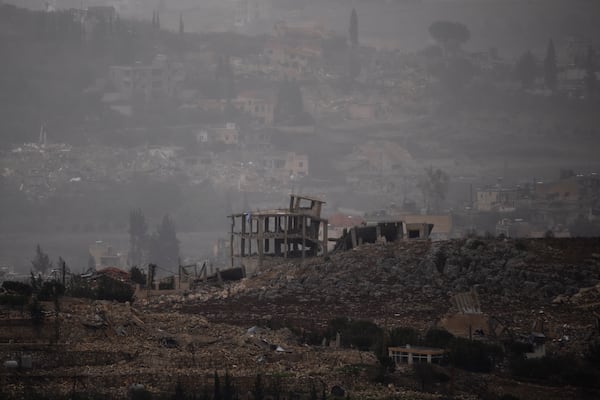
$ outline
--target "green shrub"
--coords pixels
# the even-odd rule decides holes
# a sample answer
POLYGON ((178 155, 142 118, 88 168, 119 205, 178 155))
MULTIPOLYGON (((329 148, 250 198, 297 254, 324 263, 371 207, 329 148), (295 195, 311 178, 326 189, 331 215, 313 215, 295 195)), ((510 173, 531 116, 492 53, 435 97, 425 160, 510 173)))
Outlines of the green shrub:
POLYGON ((517 239, 515 242, 515 249, 516 249, 520 251, 527 251, 528 247, 527 242, 523 239, 517 239))
POLYGON ((34 326, 39 327, 44 323, 44 311, 43 307, 37 298, 34 297, 32 302, 29 305, 29 311, 31 319, 34 325, 34 326))
POLYGON ((382 383, 386 383, 388 379, 389 375, 395 371, 395 367, 396 365, 393 359, 386 354, 379 354, 378 357, 379 365, 375 372, 373 379, 376 382, 382 383))
POLYGON ((532 344, 524 342, 516 341, 511 341, 504 344, 505 349, 509 354, 510 357, 524 357, 526 353, 533 352, 533 348, 532 344))
POLYGON ((441 275, 442 273, 443 275, 446 264, 448 256, 447 255, 444 249, 441 248, 435 253, 434 258, 434 262, 437 270, 441 275))
POLYGON ((16 281, 5 281, 1 284, 3 288, 12 293, 17 294, 28 297, 32 294, 33 291, 31 286, 25 283, 16 281))
POLYGON ((96 298, 100 300, 114 300, 120 302, 132 301, 134 289, 130 284, 116 280, 106 276, 100 276, 97 280, 96 298))
POLYGON ((459 368, 474 372, 490 372, 493 368, 495 364, 502 356, 502 350, 499 346, 482 342, 459 338, 454 338, 450 343, 449 360, 452 364, 459 368))
POLYGON ((421 390, 425 390, 427 385, 431 384, 433 381, 433 369, 431 364, 423 363, 417 363, 413 365, 413 373, 415 378, 420 384, 421 390))
POLYGON ((480 239, 469 239, 466 244, 469 249, 474 250, 478 249, 480 247, 485 247, 485 242, 480 239))
POLYGON ((373 350, 377 344, 381 342, 382 335, 383 333, 381 328, 372 322, 364 320, 352 320, 345 318, 337 318, 330 321, 327 332, 327 337, 334 338, 338 332, 341 334, 341 342, 344 347, 354 347, 363 350, 373 350))
POLYGON ((595 339, 597 340, 592 341, 588 347, 588 350, 586 354, 586 360, 597 368, 600 367, 600 339, 595 339))
POLYGON ((130 396, 131 400, 152 400, 152 393, 145 389, 136 389, 130 391, 130 396))
POLYGON ((349 325, 347 330, 342 333, 342 343, 345 343, 350 346, 355 347, 361 350, 372 350, 376 344, 380 339, 382 335, 382 330, 375 324, 369 321, 361 320, 356 321, 352 321, 349 325))
POLYGON ((56 281, 45 281, 40 287, 37 295, 39 300, 44 301, 49 301, 53 300, 58 297, 62 296, 65 292, 65 288, 60 282, 56 281))
POLYGON ((527 359, 523 357, 513 357, 510 361, 510 370, 514 378, 521 379, 543 381, 554 384, 561 385, 567 384, 582 387, 599 387, 599 372, 589 368, 579 359, 573 355, 562 355, 560 356, 547 356, 542 358, 532 359, 527 359))
POLYGON ((501 400, 520 400, 519 398, 513 395, 509 394, 504 394, 498 399, 501 400))
POLYGON ((147 276, 145 272, 140 268, 136 266, 133 266, 130 270, 129 272, 131 281, 138 284, 143 285, 147 284, 147 276))
POLYGON ((388 346, 404 346, 407 344, 416 345, 420 343, 420 336, 417 330, 413 328, 407 327, 399 327, 392 329, 389 333, 389 337, 388 346))
POLYGON ((71 297, 79 298, 83 298, 96 299, 96 294, 90 282, 90 281, 84 279, 79 276, 74 276, 71 280, 66 290, 66 294, 71 297))
POLYGON ((444 329, 434 328, 429 330, 428 330, 423 341, 423 345, 427 346, 439 348, 447 348, 451 342, 454 337, 451 333, 444 329))
POLYGON ((3 295, 0 295, 0 305, 3 305, 11 307, 24 307, 28 302, 28 297, 26 296, 20 295, 7 294, 3 295))

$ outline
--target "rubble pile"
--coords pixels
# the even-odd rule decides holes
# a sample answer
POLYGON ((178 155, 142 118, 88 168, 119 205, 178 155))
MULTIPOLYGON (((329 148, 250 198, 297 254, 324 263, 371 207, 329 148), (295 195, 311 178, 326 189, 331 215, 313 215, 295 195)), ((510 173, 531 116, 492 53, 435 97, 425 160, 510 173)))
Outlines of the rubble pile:
MULTIPOLYGON (((69 393, 76 388, 80 390, 92 390, 117 398, 126 398, 128 389, 134 384, 141 383, 149 391, 162 395, 170 393, 179 381, 188 389, 201 393, 204 387, 212 388, 214 371, 228 371, 239 385, 243 384, 251 388, 257 373, 261 372, 267 377, 283 377, 283 384, 292 388, 310 389, 312 383, 351 385, 358 377, 345 377, 343 366, 350 365, 376 366, 377 361, 372 353, 346 349, 306 346, 288 329, 274 330, 260 326, 243 327, 211 323, 201 316, 180 313, 176 311, 162 312, 138 308, 129 304, 65 298, 57 318, 49 318, 43 327, 49 334, 39 334, 37 342, 5 344, 0 353, 3 359, 13 359, 17 353, 31 355, 32 367, 20 371, 18 375, 3 374, 3 390, 10 393, 25 393, 26 387, 34 387, 49 393, 69 393), (58 324, 59 338, 52 337, 58 324)), ((52 308, 51 302, 44 307, 52 308)))
POLYGON ((328 258, 309 259, 303 265, 298 261, 265 268, 257 276, 234 283, 221 290, 203 296, 200 307, 195 301, 185 303, 181 312, 202 314, 210 321, 246 325, 263 321, 276 320, 292 327, 308 329, 325 326, 330 319, 339 316, 373 320, 382 324, 408 326, 425 329, 437 323, 445 314, 457 312, 450 300, 453 295, 474 289, 479 295, 484 313, 498 318, 516 329, 530 329, 532 318, 537 318, 541 310, 549 323, 553 318, 557 324, 569 323, 584 326, 590 322, 591 315, 572 315, 572 304, 553 302, 559 296, 573 296, 583 288, 595 286, 600 282, 600 258, 597 254, 600 244, 597 239, 538 239, 526 240, 462 239, 439 242, 418 241, 387 243, 365 244, 351 251, 335 253, 328 258))
POLYGON ((313 383, 320 388, 338 386, 348 388, 354 398, 437 398, 432 394, 417 394, 406 388, 375 385, 370 376, 379 363, 373 353, 336 347, 331 339, 319 345, 308 345, 304 341, 306 332, 322 332, 330 319, 340 316, 371 320, 383 327, 404 326, 424 330, 457 313, 450 299, 468 290, 471 294, 458 296, 462 299, 474 298, 482 312, 517 336, 542 331, 548 340, 547 347, 580 353, 591 336, 600 303, 600 260, 598 239, 551 239, 529 240, 466 239, 441 242, 413 241, 367 244, 323 258, 309 258, 304 261, 289 259, 280 265, 265 267, 255 276, 236 282, 203 286, 193 293, 170 294, 141 299, 131 304, 63 298, 57 318, 52 303, 43 304, 49 315, 40 332, 23 324, 22 330, 32 329, 20 342, 0 333, 3 360, 11 360, 24 355, 31 358, 32 367, 21 369, 18 374, 3 373, 3 390, 22 394, 28 386, 63 395, 75 389, 93 388, 113 398, 124 398, 132 384, 140 384, 153 393, 164 395, 172 393, 177 382, 198 393, 205 387, 212 387, 214 371, 228 371, 244 389, 251 388, 258 371, 268 379, 281 378, 283 387, 309 389, 313 383))

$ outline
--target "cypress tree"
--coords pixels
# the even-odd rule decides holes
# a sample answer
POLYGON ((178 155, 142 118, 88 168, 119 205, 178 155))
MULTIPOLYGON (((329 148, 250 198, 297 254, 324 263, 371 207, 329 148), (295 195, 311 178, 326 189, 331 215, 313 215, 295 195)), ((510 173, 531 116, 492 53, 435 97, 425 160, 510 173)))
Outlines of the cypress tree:
POLYGON ((210 400, 209 388, 205 385, 204 384, 203 388, 201 400, 210 400))
POLYGON ((234 389, 233 385, 231 381, 231 377, 228 372, 227 370, 226 372, 224 380, 223 396, 223 400, 233 400, 234 396, 234 389))
POLYGON ((350 42, 353 47, 359 46, 358 45, 358 19, 356 10, 353 8, 351 13, 349 30, 350 42))
POLYGON ((214 389, 213 400, 220 400, 222 399, 221 395, 220 380, 217 372, 215 369, 214 376, 214 389))
POLYGON ((157 228, 151 239, 151 245, 149 251, 150 257, 150 261, 162 267, 168 267, 172 268, 178 266, 179 262, 179 241, 176 236, 176 232, 174 224, 168 215, 164 215, 161 223, 157 228))
POLYGON ((37 244, 36 249, 36 253, 35 257, 33 261, 31 261, 33 270, 39 273, 44 274, 48 272, 53 268, 53 264, 50 260, 49 255, 44 252, 39 244, 37 244))
POLYGON ((597 87, 596 66, 595 53, 592 45, 589 45, 587 54, 586 63, 585 86, 588 98, 592 98, 596 95, 597 87))
POLYGON ((148 237, 147 230, 147 226, 144 215, 141 209, 131 210, 129 216, 129 238, 130 242, 129 259, 129 264, 139 266, 143 264, 145 254, 147 253, 148 237))
POLYGON ((310 400, 316 400, 318 399, 317 392, 315 385, 313 384, 311 388, 310 395, 310 400))
POLYGON ((263 388, 261 375, 259 372, 256 377, 253 394, 254 396, 254 400, 263 400, 264 398, 264 388, 263 388))
POLYGON ((174 400, 185 400, 186 397, 184 389, 182 384, 179 380, 176 386, 175 393, 172 398, 174 400))
POLYGON ((544 62, 544 78, 546 86, 553 91, 555 91, 557 87, 557 69, 555 48, 552 39, 550 39, 547 50, 546 55, 544 62))
POLYGON ((521 80, 522 88, 527 89, 532 87, 535 81, 536 71, 536 60, 531 51, 527 51, 527 52, 523 54, 516 64, 515 71, 520 82, 521 80))

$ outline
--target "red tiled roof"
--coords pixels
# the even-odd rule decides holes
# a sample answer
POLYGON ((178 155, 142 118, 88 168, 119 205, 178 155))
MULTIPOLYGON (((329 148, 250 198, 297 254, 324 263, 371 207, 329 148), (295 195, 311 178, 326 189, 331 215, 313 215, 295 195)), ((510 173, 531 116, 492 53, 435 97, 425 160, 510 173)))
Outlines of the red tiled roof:
POLYGON ((118 280, 129 280, 129 274, 128 272, 116 267, 107 267, 103 269, 96 272, 100 275, 105 275, 118 280))

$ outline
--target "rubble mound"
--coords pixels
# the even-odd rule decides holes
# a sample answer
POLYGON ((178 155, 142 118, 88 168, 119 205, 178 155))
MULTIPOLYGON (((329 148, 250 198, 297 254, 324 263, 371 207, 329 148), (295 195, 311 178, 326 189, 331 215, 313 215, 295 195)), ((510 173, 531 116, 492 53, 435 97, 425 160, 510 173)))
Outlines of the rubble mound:
MULTIPOLYGON (((196 394, 212 386, 214 371, 227 371, 235 378, 236 386, 245 391, 252 389, 257 371, 263 371, 269 388, 281 381, 284 387, 301 389, 306 397, 312 385, 350 388, 354 398, 440 398, 435 394, 415 393, 410 389, 368 384, 379 363, 373 352, 327 346, 306 344, 304 333, 321 331, 333 317, 343 316, 374 321, 382 327, 404 326, 424 330, 458 312, 457 307, 481 308, 481 315, 517 334, 531 333, 534 328, 545 333, 548 345, 581 354, 582 345, 588 342, 600 308, 600 239, 551 239, 529 240, 466 239, 440 242, 418 241, 366 244, 322 258, 309 258, 304 261, 290 259, 278 265, 264 268, 255 276, 221 286, 204 285, 193 293, 164 295, 137 300, 134 304, 63 298, 59 311, 51 312, 43 326, 37 328, 23 319, 5 321, 0 333, 4 359, 24 366, 17 374, 5 372, 3 390, 26 399, 28 390, 63 394, 94 389, 113 398, 126 398, 132 385, 141 385, 160 398, 172 394, 177 382, 196 394)), ((464 377, 464 387, 472 387, 471 375, 464 377)), ((546 398, 566 398, 562 392, 546 398)), ((48 303, 43 306, 52 311, 54 304, 48 303)), ((492 375, 480 379, 501 379, 492 375)))
POLYGON ((373 320, 382 323, 426 328, 434 324, 447 314, 458 312, 452 307, 451 298, 458 293, 475 290, 479 295, 483 312, 518 324, 545 307, 561 308, 553 300, 558 296, 573 296, 583 288, 592 287, 600 282, 600 239, 527 239, 509 240, 473 238, 438 242, 422 241, 401 241, 390 243, 365 244, 347 252, 336 252, 329 257, 308 259, 303 263, 296 260, 265 268, 256 275, 212 292, 183 306, 181 312, 202 314, 210 321, 246 325, 273 320, 279 324, 300 327, 323 326, 332 318, 339 316, 373 320))

